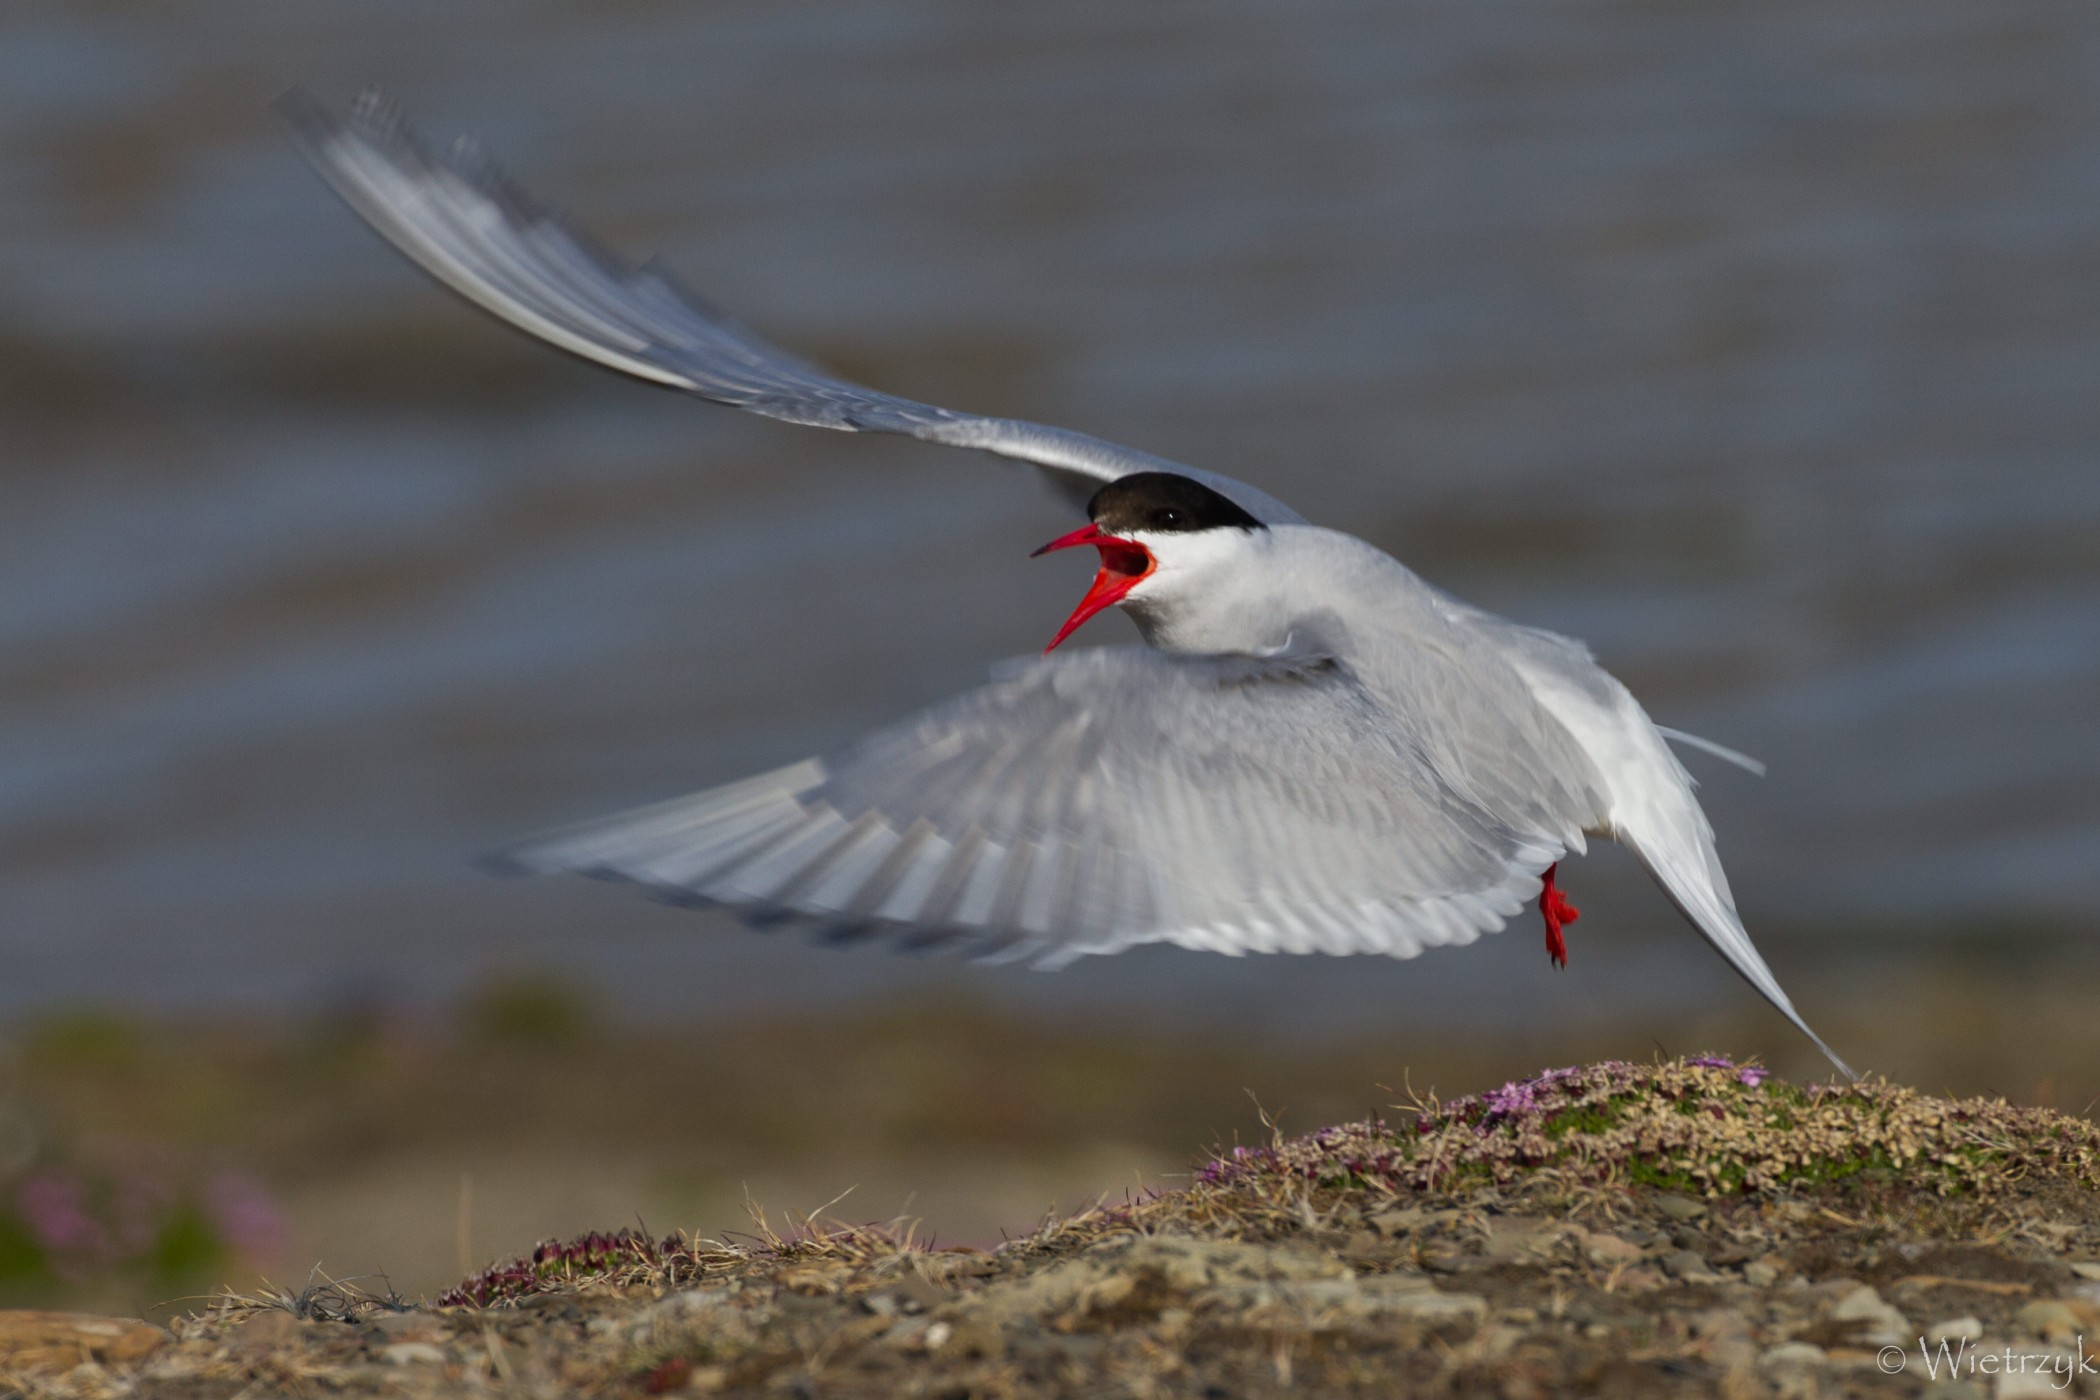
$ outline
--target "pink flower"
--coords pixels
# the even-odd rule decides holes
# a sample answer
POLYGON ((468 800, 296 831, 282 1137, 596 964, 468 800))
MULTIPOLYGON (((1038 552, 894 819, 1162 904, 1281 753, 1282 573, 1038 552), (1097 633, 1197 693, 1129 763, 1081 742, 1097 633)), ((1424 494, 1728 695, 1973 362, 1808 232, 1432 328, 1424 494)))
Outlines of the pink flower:
POLYGON ((25 1224, 41 1246, 52 1254, 100 1258, 110 1255, 112 1243, 104 1226, 89 1212, 85 1189, 78 1180, 48 1172, 34 1175, 23 1182, 17 1193, 17 1207, 25 1224))
POLYGON ((277 1204, 262 1184, 250 1176, 224 1171, 211 1178, 205 1193, 205 1205, 210 1219, 228 1245, 243 1258, 252 1262, 274 1259, 283 1248, 288 1232, 287 1222, 277 1204))

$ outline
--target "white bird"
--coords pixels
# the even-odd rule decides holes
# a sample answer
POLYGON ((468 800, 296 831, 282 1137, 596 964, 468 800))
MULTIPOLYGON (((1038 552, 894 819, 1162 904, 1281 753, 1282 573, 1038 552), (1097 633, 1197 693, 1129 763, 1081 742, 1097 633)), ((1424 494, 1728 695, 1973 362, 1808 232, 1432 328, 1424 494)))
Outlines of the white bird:
POLYGON ((506 853, 515 868, 627 878, 676 901, 728 906, 755 921, 803 920, 831 939, 879 938, 1049 966, 1157 941, 1217 952, 1377 953, 1405 959, 1429 947, 1469 944, 1537 901, 1554 962, 1565 964, 1562 926, 1577 916, 1553 883, 1558 860, 1602 834, 1628 847, 1715 950, 1847 1075, 1853 1074, 1798 1015, 1743 928, 1692 783, 1665 736, 1747 759, 1659 727, 1580 642, 1502 619, 1444 594, 1365 541, 1315 525, 1252 486, 1069 431, 921 405, 835 378, 774 347, 648 265, 626 266, 531 202, 466 142, 434 155, 386 103, 368 94, 345 120, 296 92, 279 109, 321 175, 396 248, 456 292, 533 335, 615 370, 785 421, 976 448, 1034 465, 1087 509, 1090 523, 1043 548, 1096 547, 1101 569, 1050 647, 1112 605, 1133 617, 1147 645, 1047 654, 998 667, 991 682, 830 754, 727 786, 559 831, 506 853))

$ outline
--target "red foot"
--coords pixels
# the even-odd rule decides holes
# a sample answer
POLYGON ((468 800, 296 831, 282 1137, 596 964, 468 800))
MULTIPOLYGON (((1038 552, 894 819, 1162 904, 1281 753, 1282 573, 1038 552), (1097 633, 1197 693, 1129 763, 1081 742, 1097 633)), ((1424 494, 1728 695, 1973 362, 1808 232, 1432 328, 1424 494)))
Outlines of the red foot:
POLYGON ((1564 926, 1576 922, 1581 917, 1578 911, 1555 886, 1557 863, 1544 871, 1539 906, 1544 919, 1546 931, 1546 948, 1553 963, 1559 968, 1567 965, 1567 949, 1562 933, 1564 926))

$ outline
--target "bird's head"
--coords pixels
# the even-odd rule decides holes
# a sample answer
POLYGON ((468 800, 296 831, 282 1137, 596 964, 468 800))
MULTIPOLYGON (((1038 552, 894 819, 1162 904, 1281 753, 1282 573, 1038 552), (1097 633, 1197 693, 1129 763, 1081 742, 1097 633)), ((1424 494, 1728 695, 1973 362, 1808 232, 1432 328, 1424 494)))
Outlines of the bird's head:
POLYGON ((1267 530, 1263 523, 1220 493, 1188 477, 1169 472, 1145 472, 1123 477, 1100 489, 1088 503, 1089 524, 1041 547, 1036 554, 1088 544, 1098 549, 1101 565, 1089 590, 1045 650, 1054 649, 1093 615, 1115 604, 1137 611, 1171 609, 1178 600, 1199 595, 1212 572, 1246 558, 1267 530))

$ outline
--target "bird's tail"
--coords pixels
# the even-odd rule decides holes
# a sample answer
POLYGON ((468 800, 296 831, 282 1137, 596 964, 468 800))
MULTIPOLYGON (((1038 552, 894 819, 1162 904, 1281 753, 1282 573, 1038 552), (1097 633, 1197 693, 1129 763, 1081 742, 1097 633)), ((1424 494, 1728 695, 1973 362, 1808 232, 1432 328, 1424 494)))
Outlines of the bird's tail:
POLYGON ((1613 804, 1613 837, 1634 853, 1683 914, 1744 979, 1817 1046, 1840 1072, 1854 1080, 1860 1076, 1803 1020, 1753 944, 1741 920, 1715 849, 1711 829, 1693 794, 1688 777, 1658 737, 1654 741, 1655 756, 1675 782, 1652 782, 1640 800, 1613 804))

